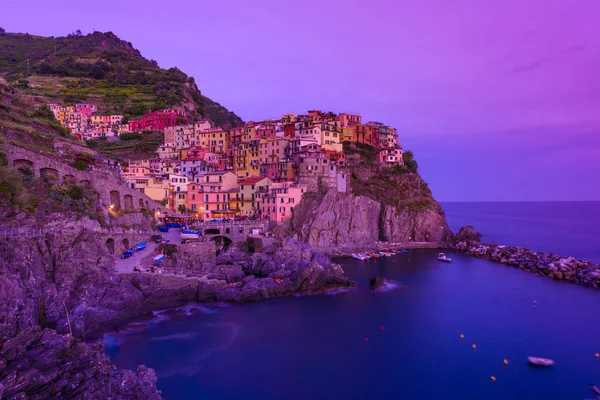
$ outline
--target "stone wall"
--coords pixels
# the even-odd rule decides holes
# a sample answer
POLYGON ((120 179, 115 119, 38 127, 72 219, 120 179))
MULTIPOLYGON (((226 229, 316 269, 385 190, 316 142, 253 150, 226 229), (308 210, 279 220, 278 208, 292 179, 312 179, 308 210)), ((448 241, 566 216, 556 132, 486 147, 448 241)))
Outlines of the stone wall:
POLYGON ((43 177, 57 183, 67 182, 80 185, 91 185, 99 195, 99 205, 107 208, 112 205, 115 212, 121 209, 133 211, 143 208, 152 211, 160 211, 166 214, 173 212, 137 190, 129 188, 121 178, 118 171, 105 168, 90 168, 85 171, 81 171, 66 164, 64 160, 8 144, 4 144, 1 151, 7 155, 9 165, 18 168, 24 167, 30 169, 38 177, 43 177))

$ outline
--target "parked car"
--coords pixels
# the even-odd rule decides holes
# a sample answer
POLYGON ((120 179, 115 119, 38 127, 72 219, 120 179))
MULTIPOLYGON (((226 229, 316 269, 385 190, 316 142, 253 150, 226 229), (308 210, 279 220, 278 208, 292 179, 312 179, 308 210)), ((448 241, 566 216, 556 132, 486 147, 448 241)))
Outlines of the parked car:
POLYGON ((237 216, 235 216, 234 219, 234 221, 239 221, 243 220, 243 217, 237 216))
POLYGON ((224 222, 228 222, 231 220, 228 218, 223 218, 222 221, 224 222))
POLYGON ((134 254, 134 250, 131 248, 122 253, 122 258, 125 259, 130 257, 134 254))
POLYGON ((147 245, 146 242, 142 242, 138 243, 135 247, 135 251, 140 251, 145 249, 147 245))
POLYGON ((162 236, 157 234, 158 235, 153 235, 151 238, 151 240, 158 244, 162 242, 163 238, 162 236))

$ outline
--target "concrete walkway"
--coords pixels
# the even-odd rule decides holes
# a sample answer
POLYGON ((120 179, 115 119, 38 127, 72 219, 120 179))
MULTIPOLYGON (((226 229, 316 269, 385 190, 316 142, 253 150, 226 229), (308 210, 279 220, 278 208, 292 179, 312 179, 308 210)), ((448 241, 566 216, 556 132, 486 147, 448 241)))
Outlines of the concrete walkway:
MULTIPOLYGON (((116 255, 115 270, 118 273, 132 273, 134 267, 139 265, 142 258, 154 253, 158 246, 157 244, 152 241, 148 241, 145 249, 139 252, 135 252, 132 256, 126 259, 122 259, 120 254, 116 255)), ((180 233, 180 229, 171 228, 168 233, 160 232, 156 232, 152 234, 160 234, 164 240, 169 240, 169 243, 179 245, 181 244, 180 233)), ((137 243, 132 244, 134 247, 137 243)))

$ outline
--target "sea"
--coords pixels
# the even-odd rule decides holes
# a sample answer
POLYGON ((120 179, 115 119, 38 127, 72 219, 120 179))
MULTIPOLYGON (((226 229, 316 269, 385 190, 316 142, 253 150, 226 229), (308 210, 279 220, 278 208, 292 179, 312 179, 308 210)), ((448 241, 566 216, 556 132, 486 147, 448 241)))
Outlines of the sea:
MULTIPOLYGON (((435 250, 412 250, 408 253, 366 262, 352 259, 338 259, 348 276, 358 283, 358 288, 326 295, 289 297, 248 304, 185 308, 176 313, 159 311, 155 320, 122 332, 105 335, 106 351, 118 368, 136 369, 141 363, 154 368, 158 376, 158 387, 166 399, 570 399, 593 398, 588 383, 600 384, 600 291, 542 277, 507 266, 453 252, 446 252, 454 261, 450 264, 437 262, 435 250), (386 276, 394 281, 384 291, 372 292, 367 281, 374 276, 386 276), (552 358, 556 363, 553 368, 535 368, 528 365, 527 356, 552 358)), ((528 247, 536 250, 600 262, 600 234, 596 225, 600 218, 600 202, 576 203, 442 203, 451 228, 456 231, 462 225, 471 224, 483 234, 483 241, 528 247)))

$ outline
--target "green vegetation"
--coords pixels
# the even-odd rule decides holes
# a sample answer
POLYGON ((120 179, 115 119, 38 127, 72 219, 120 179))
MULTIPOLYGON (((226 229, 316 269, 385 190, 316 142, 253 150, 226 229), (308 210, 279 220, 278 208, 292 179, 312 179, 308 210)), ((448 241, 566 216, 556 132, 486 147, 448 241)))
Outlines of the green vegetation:
POLYGON ((120 39, 112 33, 95 32, 85 36, 76 32, 65 37, 42 37, 25 34, 0 34, 0 70, 13 87, 47 102, 61 100, 66 103, 90 102, 97 105, 100 113, 120 113, 130 119, 141 116, 148 111, 175 106, 184 106, 191 119, 205 118, 224 128, 240 125, 244 122, 234 114, 201 94, 193 78, 176 68, 160 69, 155 61, 145 59, 131 44, 120 39))
POLYGON ((348 155, 353 154, 359 154, 362 162, 371 163, 377 161, 379 156, 377 148, 373 146, 366 144, 358 142, 343 142, 343 152, 348 155))
POLYGON ((23 209, 28 205, 30 197, 26 188, 25 185, 23 176, 17 171, 6 166, 0 166, 0 191, 2 199, 15 207, 23 209))
POLYGON ((105 156, 122 161, 129 159, 139 159, 156 157, 156 149, 162 143, 163 137, 163 132, 158 132, 148 131, 143 133, 124 133, 119 136, 119 140, 109 141, 105 138, 101 138, 89 141, 86 141, 89 147, 93 148, 105 156))
POLYGON ((53 137, 58 135, 64 137, 65 140, 76 141, 76 139, 69 134, 69 130, 59 125, 55 119, 53 113, 47 107, 35 108, 33 102, 37 100, 26 97, 0 83, 0 132, 7 142, 13 143, 19 146, 37 150, 54 151, 53 144, 53 137))
POLYGON ((177 251, 177 246, 173 244, 164 243, 160 243, 158 247, 158 251, 166 256, 170 256, 176 253, 177 251))
POLYGON ((81 171, 85 171, 86 170, 88 165, 87 164, 84 160, 80 159, 78 159, 75 163, 75 168, 81 171))
POLYGON ((414 158, 413 152, 409 150, 404 152, 403 152, 402 156, 404 164, 409 171, 415 173, 417 172, 418 168, 418 164, 416 160, 414 158))

